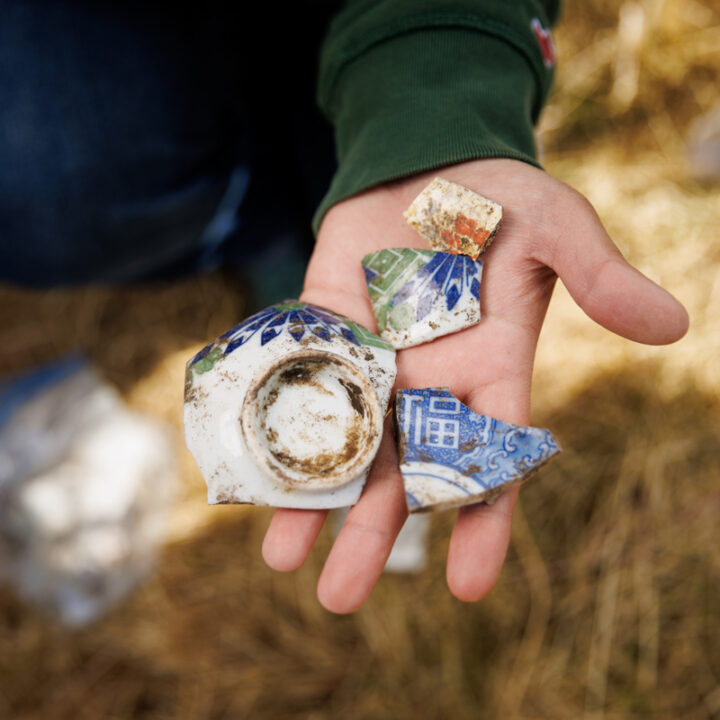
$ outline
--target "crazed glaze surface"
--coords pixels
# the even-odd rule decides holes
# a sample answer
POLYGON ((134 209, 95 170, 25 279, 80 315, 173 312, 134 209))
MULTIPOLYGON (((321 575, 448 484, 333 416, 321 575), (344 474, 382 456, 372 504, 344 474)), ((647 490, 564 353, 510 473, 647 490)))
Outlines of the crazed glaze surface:
POLYGON ((364 257, 362 261, 372 307, 381 336, 397 349, 411 347, 476 324, 481 319, 480 296, 482 264, 462 255, 406 248, 394 248, 377 251, 364 257))
MULTIPOLYGON (((335 425, 347 425, 347 433, 358 432, 357 448, 374 456, 382 429, 382 421, 356 425, 354 415, 384 415, 396 374, 394 350, 378 336, 350 320, 325 309, 295 301, 286 301, 257 313, 214 340, 187 363, 185 391, 185 439, 208 485, 208 503, 245 503, 300 508, 332 508, 356 503, 368 473, 367 463, 355 462, 352 448, 337 439, 335 425), (297 481, 299 476, 272 479, 268 466, 250 452, 241 417, 250 385, 287 360, 292 362, 274 376, 276 383, 284 371, 290 381, 282 385, 284 402, 310 414, 306 439, 299 437, 290 445, 297 455, 292 462, 294 468, 303 471, 302 457, 308 456, 306 467, 319 483, 297 481), (329 450, 344 458, 346 468, 360 468, 354 477, 336 477, 343 484, 327 487, 322 481, 332 464, 313 457, 306 446, 317 440, 318 457, 329 450), (326 391, 335 396, 337 419, 329 419, 330 411, 323 404, 326 391), (315 367, 342 368, 340 373, 315 372, 315 367), (316 434, 310 429, 315 420, 324 422, 316 434), (357 392, 366 393, 360 403, 357 392)), ((263 407, 270 424, 254 430, 265 445, 261 452, 284 461, 282 448, 275 443, 273 433, 286 427, 293 438, 303 426, 303 417, 294 417, 285 427, 280 416, 272 416, 273 403, 265 396, 263 407)))
POLYGON ((549 430, 511 424, 472 411, 451 394, 447 388, 398 390, 395 400, 395 416, 401 470, 409 512, 457 507, 482 501, 491 502, 501 493, 525 481, 562 450, 549 430))
POLYGON ((463 254, 475 259, 487 249, 499 227, 502 219, 502 206, 458 184, 437 177, 423 189, 404 214, 406 220, 429 244, 431 248, 440 251, 463 254))

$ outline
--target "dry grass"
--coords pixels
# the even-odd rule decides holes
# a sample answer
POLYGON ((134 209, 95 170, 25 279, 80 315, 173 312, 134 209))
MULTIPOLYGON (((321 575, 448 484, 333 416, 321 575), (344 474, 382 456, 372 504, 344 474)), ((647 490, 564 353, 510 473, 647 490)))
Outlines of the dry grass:
POLYGON ((701 186, 689 179, 683 158, 683 132, 691 118, 720 100, 720 19, 711 1, 567 2, 566 21, 556 34, 564 64, 543 127, 548 169, 586 193, 628 258, 676 294, 689 308, 693 327, 685 340, 669 348, 640 348, 591 325, 559 286, 541 340, 537 366, 534 422, 553 428, 566 448, 565 454, 522 492, 509 557, 497 588, 484 602, 468 606, 451 599, 444 584, 444 563, 451 513, 434 518, 430 569, 418 577, 384 577, 367 606, 351 617, 333 617, 318 606, 313 588, 330 540, 326 535, 303 569, 287 577, 270 572, 259 559, 259 545, 269 514, 263 510, 204 506, 203 484, 182 444, 180 418, 183 362, 194 348, 243 315, 242 296, 229 279, 216 276, 162 288, 33 294, 1 290, 2 371, 53 357, 75 347, 85 348, 134 406, 168 421, 176 430, 183 486, 159 572, 124 606, 93 628, 74 634, 50 624, 4 591, 0 596, 0 717, 50 720, 96 718, 378 718, 720 718, 720 486, 717 481, 720 467, 720 187, 701 186), (625 29, 618 32, 618 9, 623 6, 625 29), (634 36, 640 11, 645 22, 634 36))

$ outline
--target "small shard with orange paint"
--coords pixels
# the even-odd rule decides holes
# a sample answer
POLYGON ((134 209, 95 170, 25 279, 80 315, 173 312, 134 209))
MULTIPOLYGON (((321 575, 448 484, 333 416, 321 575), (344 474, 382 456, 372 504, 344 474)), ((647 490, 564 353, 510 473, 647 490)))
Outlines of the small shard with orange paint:
POLYGON ((458 184, 436 177, 416 198, 404 214, 407 221, 429 244, 432 249, 444 252, 467 255, 475 259, 486 250, 500 226, 502 218, 502 206, 458 184))

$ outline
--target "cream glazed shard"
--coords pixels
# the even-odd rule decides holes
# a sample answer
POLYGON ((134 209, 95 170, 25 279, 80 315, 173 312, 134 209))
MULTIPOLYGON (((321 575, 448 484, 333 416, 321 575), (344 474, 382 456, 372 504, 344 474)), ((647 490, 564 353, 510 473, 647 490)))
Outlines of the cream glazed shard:
POLYGON ((395 416, 400 466, 409 512, 447 509, 482 502, 492 503, 501 493, 524 482, 562 450, 549 430, 512 424, 472 411, 449 392, 448 388, 400 389, 395 398, 395 416))
POLYGON ((431 248, 440 251, 467 255, 475 260, 487 249, 500 226, 502 219, 502 206, 495 202, 461 185, 436 177, 424 189, 415 199, 404 214, 407 221, 429 244, 431 248))

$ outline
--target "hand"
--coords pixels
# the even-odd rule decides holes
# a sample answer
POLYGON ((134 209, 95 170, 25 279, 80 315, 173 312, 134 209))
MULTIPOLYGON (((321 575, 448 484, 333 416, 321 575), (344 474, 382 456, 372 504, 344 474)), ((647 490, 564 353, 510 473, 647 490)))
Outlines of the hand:
MULTIPOLYGON (((397 388, 446 386, 472 409, 517 424, 529 424, 530 383, 536 344, 557 275, 561 278, 575 301, 593 320, 625 338, 649 344, 665 344, 677 340, 687 331, 688 315, 674 298, 627 263, 608 236, 591 205, 580 194, 544 172, 517 160, 495 159, 463 163, 370 190, 334 206, 325 217, 306 277, 303 300, 337 311, 372 329, 376 328, 359 259, 369 252, 386 247, 426 247, 425 242, 405 223, 402 212, 435 175, 460 183, 502 204, 504 221, 497 237, 485 256, 481 292, 482 321, 474 327, 398 353, 397 388)), ((353 612, 369 597, 408 513, 392 435, 388 422, 383 443, 359 503, 352 508, 326 562, 318 584, 318 599, 327 609, 340 613, 353 612)), ((492 505, 480 504, 459 510, 449 549, 446 578, 451 592, 460 600, 475 601, 486 595, 497 580, 508 545, 512 512, 518 490, 506 492, 492 505)), ((279 509, 274 515, 263 544, 264 559, 275 570, 292 571, 303 563, 322 527, 326 512, 279 509)))

